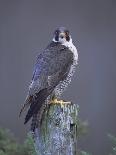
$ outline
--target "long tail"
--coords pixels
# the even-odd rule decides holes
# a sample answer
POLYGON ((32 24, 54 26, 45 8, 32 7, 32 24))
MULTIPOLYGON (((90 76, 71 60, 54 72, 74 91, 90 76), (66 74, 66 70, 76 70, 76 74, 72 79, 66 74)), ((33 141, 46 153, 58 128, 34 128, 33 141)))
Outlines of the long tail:
POLYGON ((27 114, 25 118, 24 124, 25 124, 30 120, 33 115, 37 115, 39 110, 40 110, 42 106, 45 102, 45 101, 50 94, 51 94, 53 90, 53 86, 52 88, 47 89, 49 88, 47 88, 40 90, 38 94, 35 95, 37 96, 33 99, 33 103, 31 103, 30 107, 27 114))
POLYGON ((22 106, 20 111, 19 116, 20 117, 23 112, 28 108, 33 101, 33 96, 27 96, 25 102, 22 106))
POLYGON ((46 103, 44 103, 41 108, 37 114, 33 114, 31 124, 31 131, 34 132, 36 128, 38 128, 39 125, 41 125, 41 123, 44 111, 46 107, 46 103))
POLYGON ((36 114, 34 114, 32 118, 31 129, 31 130, 33 133, 38 126, 38 115, 36 114))

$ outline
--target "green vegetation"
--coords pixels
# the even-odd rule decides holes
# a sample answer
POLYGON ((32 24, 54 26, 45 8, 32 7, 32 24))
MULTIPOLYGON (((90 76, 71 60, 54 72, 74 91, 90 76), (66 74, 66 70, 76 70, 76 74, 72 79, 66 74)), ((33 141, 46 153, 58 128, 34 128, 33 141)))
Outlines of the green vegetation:
POLYGON ((30 135, 28 135, 26 140, 23 145, 19 144, 16 140, 13 135, 10 131, 6 129, 0 128, 0 155, 36 155, 36 154, 34 150, 33 140, 32 139, 30 135))
POLYGON ((84 151, 80 151, 79 155, 92 155, 84 151))
MULTIPOLYGON (((28 134, 26 139, 23 144, 18 143, 18 142, 13 135, 8 129, 0 128, 0 155, 36 155, 35 147, 34 146, 34 142, 31 134, 30 133, 28 134)), ((86 121, 82 121, 77 117, 78 113, 78 111, 74 111, 75 107, 70 108, 71 110, 69 111, 67 107, 63 110, 65 110, 65 114, 66 116, 63 115, 63 118, 67 117, 67 115, 70 115, 73 119, 73 123, 77 125, 78 126, 74 128, 75 130, 71 130, 72 134, 74 133, 72 132, 76 133, 75 138, 77 137, 77 140, 79 140, 81 136, 87 134, 88 123, 86 121), (75 132, 76 129, 77 132, 75 132)), ((75 150, 78 155, 90 155, 90 154, 82 150, 79 150, 78 146, 77 149, 78 150, 75 150)), ((45 119, 49 124, 49 120, 48 122, 47 119, 52 120, 50 118, 55 118, 51 116, 51 114, 49 118, 48 115, 47 113, 47 118, 45 119)), ((56 113, 57 114, 54 109, 51 109, 55 112, 52 112, 52 115, 56 117, 56 113)), ((44 122, 42 130, 43 129, 44 129, 46 125, 44 122)), ((53 121, 57 119, 52 119, 53 124, 54 123, 53 121)), ((45 139, 47 135, 45 131, 45 139)), ((64 126, 62 127, 64 127, 63 129, 66 127, 64 126)), ((67 146, 69 146, 68 144, 67 146)), ((78 109, 79 111, 79 108, 78 109)), ((72 122, 72 119, 71 120, 72 122)), ((66 133, 66 130, 65 131, 66 133)))
MULTIPOLYGON (((13 135, 8 129, 0 128, 0 155, 36 155, 36 153, 34 147, 34 143, 32 138, 30 134, 28 134, 26 139, 23 144, 18 143, 13 135)), ((79 133, 79 137, 87 132, 87 124, 88 123, 84 122, 79 121, 79 127, 78 129, 79 133)), ((83 151, 79 151, 79 155, 91 155, 83 151)))
POLYGON ((108 134, 108 138, 111 140, 112 144, 112 153, 108 154, 111 155, 116 155, 116 136, 112 135, 113 134, 108 134))

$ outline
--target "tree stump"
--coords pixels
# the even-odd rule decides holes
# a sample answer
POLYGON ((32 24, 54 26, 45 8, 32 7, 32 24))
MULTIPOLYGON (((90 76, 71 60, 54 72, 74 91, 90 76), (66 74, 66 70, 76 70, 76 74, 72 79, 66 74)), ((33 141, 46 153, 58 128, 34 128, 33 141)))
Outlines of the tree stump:
POLYGON ((77 132, 78 112, 79 108, 78 105, 74 104, 66 104, 62 106, 59 104, 50 104, 45 110, 43 114, 41 125, 35 130, 35 134, 34 139, 37 155, 77 155, 76 142, 77 144, 77 132))

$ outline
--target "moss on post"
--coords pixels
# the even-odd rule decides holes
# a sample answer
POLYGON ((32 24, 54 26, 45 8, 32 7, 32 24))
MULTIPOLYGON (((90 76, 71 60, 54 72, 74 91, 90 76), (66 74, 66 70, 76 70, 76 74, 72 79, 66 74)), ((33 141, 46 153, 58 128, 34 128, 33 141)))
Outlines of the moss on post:
POLYGON ((77 154, 76 149, 77 136, 78 122, 78 112, 79 108, 78 105, 72 104, 66 104, 62 106, 59 104, 50 104, 46 109, 44 112, 42 121, 41 125, 35 132, 35 143, 36 151, 38 155, 75 155, 77 154))

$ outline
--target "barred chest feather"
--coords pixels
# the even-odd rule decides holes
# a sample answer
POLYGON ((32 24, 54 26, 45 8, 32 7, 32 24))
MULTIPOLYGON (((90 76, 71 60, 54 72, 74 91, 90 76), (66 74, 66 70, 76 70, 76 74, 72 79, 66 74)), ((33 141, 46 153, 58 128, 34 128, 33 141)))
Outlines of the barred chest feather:
POLYGON ((55 92, 56 96, 60 96, 70 83, 71 81, 71 79, 75 71, 76 67, 78 63, 78 53, 76 48, 72 42, 72 39, 70 42, 66 42, 65 44, 62 44, 67 47, 72 51, 73 55, 73 63, 70 68, 68 75, 65 80, 60 82, 58 86, 55 88, 55 92))

